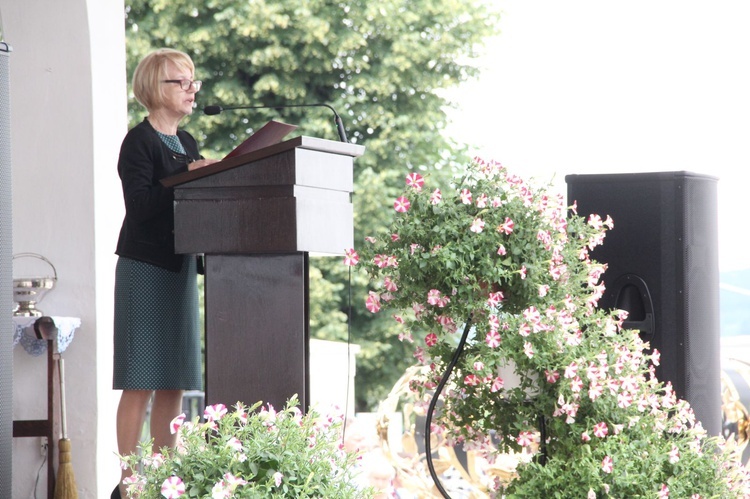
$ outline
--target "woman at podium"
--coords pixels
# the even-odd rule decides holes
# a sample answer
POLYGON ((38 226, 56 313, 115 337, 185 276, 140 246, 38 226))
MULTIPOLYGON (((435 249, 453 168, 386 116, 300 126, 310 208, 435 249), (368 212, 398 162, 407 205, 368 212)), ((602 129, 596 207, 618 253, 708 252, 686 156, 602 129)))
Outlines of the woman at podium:
MULTIPOLYGON (((128 132, 122 143, 118 165, 126 209, 116 250, 118 256, 115 281, 113 389, 122 391, 117 413, 118 452, 123 455, 136 453, 149 402, 151 406, 150 426, 155 448, 175 445, 175 436, 171 434, 169 424, 181 411, 183 390, 202 390, 196 260, 194 256, 174 254, 173 190, 160 185, 160 180, 171 175, 202 167, 216 161, 201 158, 195 138, 177 127, 183 118, 192 113, 201 82, 195 79, 193 62, 186 53, 170 49, 159 49, 144 57, 134 72, 132 86, 134 95, 147 111, 145 119, 128 132)), ((125 497, 125 487, 121 482, 112 493, 112 498, 125 497)), ((130 473, 123 470, 122 479, 130 473)))

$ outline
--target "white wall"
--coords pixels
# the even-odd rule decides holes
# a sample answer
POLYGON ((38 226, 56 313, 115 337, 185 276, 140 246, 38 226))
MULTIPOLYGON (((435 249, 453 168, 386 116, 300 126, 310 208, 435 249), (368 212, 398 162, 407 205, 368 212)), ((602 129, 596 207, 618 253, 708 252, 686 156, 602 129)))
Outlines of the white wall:
MULTIPOLYGON (((57 287, 38 305, 47 315, 79 316, 83 323, 64 355, 66 365, 68 431, 72 444, 73 465, 81 498, 106 497, 120 475, 115 458, 114 415, 118 395, 111 390, 113 253, 123 209, 116 173, 117 152, 127 127, 126 106, 123 2, 92 0, 0 0, 5 40, 14 48, 11 57, 11 113, 14 252, 34 252, 42 254, 55 265, 58 275, 57 287)), ((13 419, 40 419, 45 417, 46 383, 44 357, 31 357, 18 346, 14 352, 13 419)), ((31 497, 41 458, 37 438, 13 439, 13 497, 31 497)), ((46 482, 43 469, 37 496, 42 498, 46 482)))

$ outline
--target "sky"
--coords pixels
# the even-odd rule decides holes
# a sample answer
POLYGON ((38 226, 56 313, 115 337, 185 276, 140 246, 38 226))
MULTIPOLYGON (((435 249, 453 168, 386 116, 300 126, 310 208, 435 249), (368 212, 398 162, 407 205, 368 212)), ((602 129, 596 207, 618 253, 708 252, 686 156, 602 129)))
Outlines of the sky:
POLYGON ((466 83, 448 96, 460 106, 449 114, 453 122, 448 131, 458 141, 474 146, 473 151, 484 158, 497 160, 515 173, 544 183, 553 181, 553 191, 565 193, 565 174, 583 174, 684 171, 718 177, 719 271, 750 269, 750 237, 745 219, 750 192, 750 28, 750 1, 732 0, 632 0, 624 3, 605 0, 495 0, 502 12, 499 36, 490 40, 478 64, 483 71, 478 80, 466 83))

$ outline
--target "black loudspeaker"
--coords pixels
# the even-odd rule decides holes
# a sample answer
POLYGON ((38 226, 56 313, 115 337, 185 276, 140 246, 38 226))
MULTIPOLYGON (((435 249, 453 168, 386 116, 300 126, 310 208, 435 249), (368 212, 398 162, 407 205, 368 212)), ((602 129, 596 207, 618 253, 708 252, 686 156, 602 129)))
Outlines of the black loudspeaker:
POLYGON ((9 61, 10 47, 4 42, 0 41, 0 310, 4 314, 0 326, 0 400, 0 497, 12 497, 12 406, 12 370, 13 364, 12 347, 13 325, 9 315, 13 308, 12 283, 12 228, 10 130, 9 61))
POLYGON ((659 381, 672 383, 678 397, 687 400, 709 435, 719 435, 722 427, 720 360, 717 185, 716 177, 685 172, 660 172, 656 173, 578 175, 566 175, 569 206, 576 202, 579 215, 599 214, 603 219, 610 215, 615 227, 607 233, 604 244, 592 251, 592 258, 609 266, 603 276, 606 291, 599 303, 599 308, 628 310, 629 314, 625 327, 641 331, 642 337, 661 353, 661 364, 656 370, 659 381))

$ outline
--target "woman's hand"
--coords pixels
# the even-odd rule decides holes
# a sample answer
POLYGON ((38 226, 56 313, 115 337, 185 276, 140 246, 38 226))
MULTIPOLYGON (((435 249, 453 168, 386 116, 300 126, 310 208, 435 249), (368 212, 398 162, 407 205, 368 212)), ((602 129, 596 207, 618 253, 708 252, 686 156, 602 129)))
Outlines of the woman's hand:
POLYGON ((192 171, 209 165, 217 162, 220 160, 212 159, 200 159, 195 161, 188 164, 188 171, 192 171))

